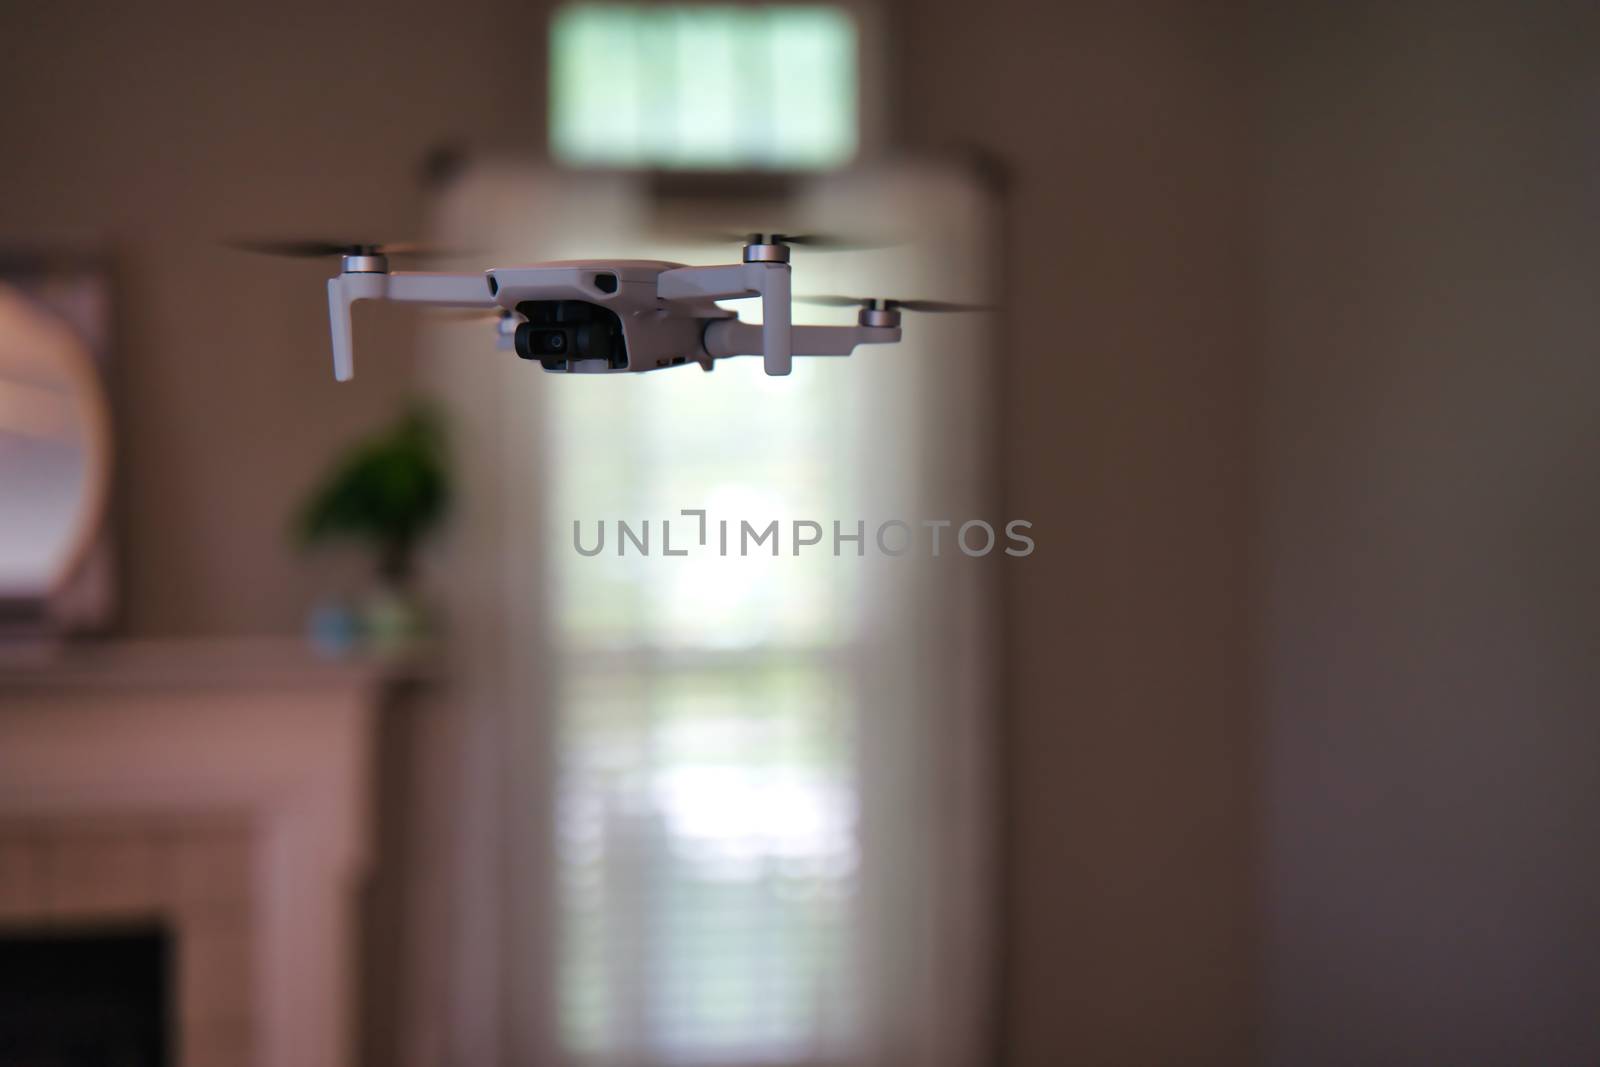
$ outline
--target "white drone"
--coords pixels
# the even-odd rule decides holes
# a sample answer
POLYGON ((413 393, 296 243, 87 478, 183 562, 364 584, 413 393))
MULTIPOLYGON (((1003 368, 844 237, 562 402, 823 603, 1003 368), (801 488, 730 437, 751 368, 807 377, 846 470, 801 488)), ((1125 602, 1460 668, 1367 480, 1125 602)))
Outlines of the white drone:
POLYGON ((748 235, 740 263, 699 267, 655 260, 580 260, 466 273, 390 272, 388 256, 422 251, 412 245, 344 244, 323 241, 245 242, 234 246, 284 256, 342 256, 340 273, 327 281, 335 378, 343 382, 353 377, 351 306, 358 300, 383 300, 481 310, 499 319, 500 344, 558 374, 640 372, 693 363, 710 372, 716 359, 760 354, 767 375, 789 375, 793 356, 848 356, 861 344, 889 344, 901 341, 901 311, 982 311, 978 306, 938 301, 843 297, 797 298, 803 303, 860 308, 856 326, 792 325, 790 246, 834 244, 831 239, 774 233, 748 235), (752 297, 762 299, 762 324, 747 324, 715 301, 752 297))

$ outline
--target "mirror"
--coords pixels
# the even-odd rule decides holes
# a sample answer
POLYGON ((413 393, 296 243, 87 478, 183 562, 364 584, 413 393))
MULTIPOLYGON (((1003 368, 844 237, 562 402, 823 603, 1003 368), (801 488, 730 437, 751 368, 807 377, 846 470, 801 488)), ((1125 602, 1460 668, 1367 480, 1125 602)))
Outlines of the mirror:
POLYGON ((24 280, 0 275, 0 609, 0 624, 34 618, 46 629, 82 621, 84 595, 74 590, 100 545, 110 486, 111 460, 110 415, 95 352, 104 312, 102 286, 84 276, 41 276, 24 280))

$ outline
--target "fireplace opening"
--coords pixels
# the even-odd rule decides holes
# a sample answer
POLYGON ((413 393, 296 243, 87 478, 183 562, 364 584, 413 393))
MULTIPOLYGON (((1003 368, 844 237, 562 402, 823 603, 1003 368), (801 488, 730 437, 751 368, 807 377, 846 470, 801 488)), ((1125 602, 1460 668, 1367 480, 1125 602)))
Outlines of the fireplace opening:
POLYGON ((171 936, 162 927, 151 925, 135 927, 88 927, 0 930, 0 1063, 38 1067, 167 1067, 172 1048, 169 1032, 173 971, 171 936))

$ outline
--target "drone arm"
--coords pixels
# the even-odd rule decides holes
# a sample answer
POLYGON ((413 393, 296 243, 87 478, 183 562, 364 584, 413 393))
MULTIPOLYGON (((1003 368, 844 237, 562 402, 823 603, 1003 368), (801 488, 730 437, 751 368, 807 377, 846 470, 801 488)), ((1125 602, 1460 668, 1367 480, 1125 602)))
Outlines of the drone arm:
POLYGON ((455 306, 492 308, 496 306, 483 274, 460 274, 345 272, 328 279, 328 294, 335 377, 339 381, 349 381, 353 376, 353 354, 351 307, 357 300, 376 299, 455 306))
POLYGON ((785 263, 744 263, 720 266, 676 268, 662 272, 657 279, 658 297, 667 300, 698 299, 731 299, 758 295, 762 297, 761 351, 767 374, 777 376, 790 374, 793 341, 791 323, 790 267, 785 263))
POLYGON ((486 274, 467 274, 403 272, 388 274, 387 299, 395 301, 428 303, 446 306, 492 308, 498 306, 489 289, 486 274))
MULTIPOLYGON (((793 356, 849 356, 858 345, 896 343, 901 339, 901 329, 854 326, 792 326, 793 356)), ((728 319, 712 321, 706 328, 703 345, 708 355, 714 359, 740 355, 762 354, 764 343, 764 327, 728 319)))

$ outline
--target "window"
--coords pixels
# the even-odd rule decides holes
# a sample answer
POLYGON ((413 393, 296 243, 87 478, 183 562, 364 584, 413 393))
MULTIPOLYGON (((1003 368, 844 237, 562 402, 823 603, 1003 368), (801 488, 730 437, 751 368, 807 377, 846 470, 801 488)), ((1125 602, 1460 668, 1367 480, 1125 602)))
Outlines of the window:
MULTIPOLYGON (((723 364, 711 375, 687 368, 623 380, 607 376, 552 381, 548 438, 554 445, 553 513, 583 518, 585 547, 593 547, 597 518, 651 519, 651 556, 619 555, 611 522, 604 551, 590 559, 569 551, 557 559, 555 614, 561 676, 557 738, 561 955, 560 1020, 567 1049, 604 1062, 648 1048, 652 1062, 808 1064, 841 1060, 853 1032, 857 873, 855 713, 850 654, 855 634, 856 568, 824 550, 794 557, 785 532, 778 557, 765 545, 740 555, 737 522, 852 514, 849 457, 856 443, 840 424, 850 408, 849 365, 817 361, 787 380, 766 379, 757 359, 723 364), (707 508, 709 547, 681 558, 662 557, 660 517, 677 517, 682 508, 707 508), (717 553, 721 519, 733 526, 728 556, 717 553)), ((695 544, 699 520, 687 516, 672 523, 674 545, 695 544)))
POLYGON ((857 147, 857 32, 853 19, 837 7, 818 5, 765 6, 580 3, 558 10, 551 25, 550 145, 555 159, 576 166, 694 169, 825 169, 848 163, 857 147))

